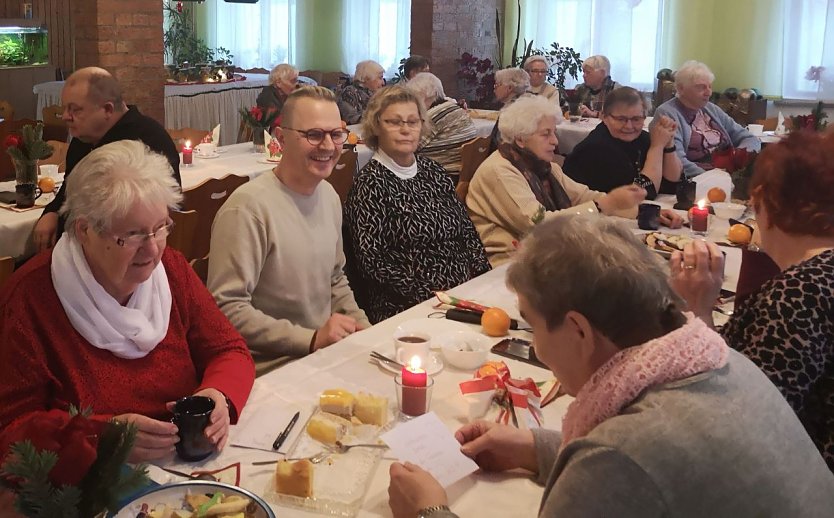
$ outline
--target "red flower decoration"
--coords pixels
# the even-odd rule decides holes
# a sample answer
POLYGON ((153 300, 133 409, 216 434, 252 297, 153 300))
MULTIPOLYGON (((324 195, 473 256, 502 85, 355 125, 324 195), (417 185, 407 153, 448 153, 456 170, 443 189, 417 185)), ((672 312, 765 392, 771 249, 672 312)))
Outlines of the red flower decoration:
POLYGON ((712 164, 715 168, 719 168, 731 173, 744 169, 749 165, 755 155, 744 148, 727 148, 727 149, 716 151, 712 154, 712 164))
POLYGON ((261 121, 263 114, 263 113, 262 109, 258 106, 253 106, 250 110, 250 115, 257 120, 261 121))
POLYGON ((65 411, 53 410, 46 412, 37 412, 14 423, 10 427, 3 435, 3 440, 0 446, 0 454, 6 455, 11 445, 20 441, 29 440, 37 450, 46 450, 55 452, 58 456, 57 462, 50 472, 49 479, 57 488, 66 485, 77 486, 86 475, 97 457, 98 438, 108 423, 91 420, 79 414, 71 417, 65 411))
POLYGON ((22 149, 23 142, 21 136, 14 134, 9 134, 4 141, 3 147, 6 148, 14 147, 20 149, 22 149))

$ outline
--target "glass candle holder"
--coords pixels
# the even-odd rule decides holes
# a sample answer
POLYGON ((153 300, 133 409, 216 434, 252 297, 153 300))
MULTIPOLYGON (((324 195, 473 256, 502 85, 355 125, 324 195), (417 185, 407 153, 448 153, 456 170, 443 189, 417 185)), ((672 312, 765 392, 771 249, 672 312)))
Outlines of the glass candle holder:
POLYGON ((397 375, 394 380, 399 413, 408 418, 422 415, 428 412, 430 408, 431 397, 434 380, 430 377, 427 378, 425 386, 411 386, 403 384, 403 379, 401 375, 397 375))

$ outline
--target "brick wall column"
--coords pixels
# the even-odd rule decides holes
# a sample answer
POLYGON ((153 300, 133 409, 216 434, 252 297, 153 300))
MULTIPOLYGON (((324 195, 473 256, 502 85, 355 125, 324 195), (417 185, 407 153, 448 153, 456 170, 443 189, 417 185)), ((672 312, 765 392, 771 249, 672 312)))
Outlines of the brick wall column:
POLYGON ((162 33, 163 19, 162 6, 159 0, 87 0, 72 2, 72 17, 74 25, 75 65, 76 69, 89 66, 99 66, 111 72, 121 85, 126 103, 137 105, 142 113, 152 117, 164 124, 164 83, 165 77, 162 33))
POLYGON ((411 27, 411 52, 430 58, 432 72, 442 81, 446 95, 455 97, 458 92, 456 73, 458 69, 457 60, 463 52, 469 52, 480 58, 489 58, 494 61, 498 53, 498 42, 495 32, 495 18, 497 9, 503 25, 504 8, 505 0, 412 0, 411 27))

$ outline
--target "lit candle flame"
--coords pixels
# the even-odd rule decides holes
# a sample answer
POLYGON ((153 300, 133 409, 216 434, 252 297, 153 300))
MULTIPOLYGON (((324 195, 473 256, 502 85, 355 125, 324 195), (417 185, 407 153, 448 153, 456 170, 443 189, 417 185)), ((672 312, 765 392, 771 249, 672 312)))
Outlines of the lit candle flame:
POLYGON ((186 140, 184 145, 185 149, 191 149, 191 142, 190 140, 186 140))
POLYGON ((420 357, 415 355, 409 361, 408 365, 408 369, 412 371, 412 372, 416 372, 421 370, 422 364, 420 357))
POLYGON ((700 199, 697 204, 698 208, 702 210, 704 209, 706 205, 706 201, 704 199, 700 199))

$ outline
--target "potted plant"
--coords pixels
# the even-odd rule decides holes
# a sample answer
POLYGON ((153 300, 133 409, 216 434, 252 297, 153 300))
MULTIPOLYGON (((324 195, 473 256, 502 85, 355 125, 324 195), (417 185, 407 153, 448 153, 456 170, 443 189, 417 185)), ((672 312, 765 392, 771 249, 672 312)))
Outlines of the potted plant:
POLYGON ((240 108, 239 112, 244 123, 252 129, 253 133, 253 142, 256 152, 264 153, 265 148, 265 142, 264 131, 270 131, 273 125, 280 123, 279 116, 280 112, 274 108, 263 109, 259 106, 254 106, 249 109, 240 108))
POLYGON ((35 126, 27 125, 22 128, 21 135, 11 134, 4 140, 4 146, 12 161, 16 174, 16 208, 28 208, 34 206, 35 200, 40 194, 36 194, 38 169, 38 160, 49 157, 53 152, 53 148, 43 140, 43 123, 39 122, 35 126))

